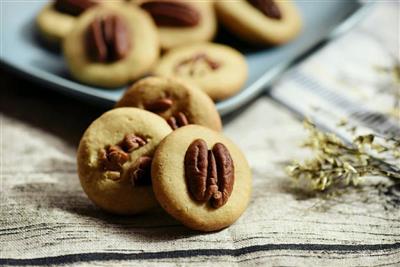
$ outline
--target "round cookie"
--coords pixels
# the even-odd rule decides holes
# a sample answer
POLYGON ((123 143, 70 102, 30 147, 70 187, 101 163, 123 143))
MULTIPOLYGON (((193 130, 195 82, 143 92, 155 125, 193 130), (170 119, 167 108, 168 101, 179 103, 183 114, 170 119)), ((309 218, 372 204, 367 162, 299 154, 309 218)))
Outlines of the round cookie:
POLYGON ((117 0, 112 1, 98 0, 56 0, 49 4, 45 5, 38 15, 36 19, 36 23, 42 38, 46 41, 51 44, 59 44, 64 38, 72 28, 78 16, 87 9, 97 4, 106 5, 115 5, 123 1, 117 0))
POLYGON ((274 45, 286 43, 298 35, 302 26, 302 21, 299 13, 295 5, 289 0, 240 0, 236 1, 216 1, 215 5, 217 11, 218 17, 222 23, 234 33, 243 39, 255 44, 270 45, 274 45))
POLYGON ((88 10, 79 17, 74 27, 65 38, 63 47, 64 53, 68 66, 73 77, 82 82, 92 85, 111 88, 121 86, 145 74, 151 69, 158 58, 159 54, 159 48, 158 37, 154 23, 148 14, 135 6, 126 4, 106 7, 99 5, 88 10))
POLYGON ((153 18, 158 27, 158 31, 160 38, 161 49, 167 50, 181 45, 212 40, 217 30, 216 16, 212 0, 193 1, 171 0, 137 0, 132 2, 148 12, 153 18))
POLYGON ((204 231, 214 231, 227 227, 236 221, 245 210, 250 200, 252 188, 251 172, 246 159, 238 147, 220 133, 198 125, 190 125, 181 128, 168 135, 159 145, 154 155, 152 165, 152 180, 154 193, 161 206, 171 215, 189 228, 204 231))
POLYGON ((163 117, 170 125, 174 129, 178 128, 187 124, 196 124, 205 126, 218 131, 222 130, 221 120, 214 103, 204 92, 194 86, 172 78, 158 77, 148 77, 137 82, 129 89, 125 93, 121 99, 117 102, 116 107, 121 107, 128 106, 142 108, 153 112, 163 117))
POLYGON ((83 190, 96 205, 109 212, 120 214, 135 214, 157 206, 157 202, 152 191, 150 174, 151 158, 160 141, 172 131, 168 124, 160 117, 144 110, 133 108, 118 108, 105 113, 93 122, 84 133, 79 145, 77 156, 78 173, 83 190))
POLYGON ((154 71, 156 75, 171 77, 176 77, 197 85, 215 101, 227 98, 238 92, 242 87, 247 79, 248 71, 246 60, 242 54, 230 47, 224 45, 211 43, 199 43, 180 47, 173 49, 166 53, 161 59, 154 71))

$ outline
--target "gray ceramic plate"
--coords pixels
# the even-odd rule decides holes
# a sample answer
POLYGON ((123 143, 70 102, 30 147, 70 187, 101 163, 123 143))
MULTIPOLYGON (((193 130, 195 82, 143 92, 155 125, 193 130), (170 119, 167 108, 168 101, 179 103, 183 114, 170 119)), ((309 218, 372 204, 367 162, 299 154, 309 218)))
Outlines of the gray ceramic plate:
MULTIPOLYGON (((281 73, 292 63, 323 42, 344 32, 357 23, 367 12, 372 4, 362 4, 358 1, 352 0, 327 0, 313 1, 305 0, 296 2, 302 14, 304 22, 304 28, 302 34, 293 42, 283 46, 264 49, 251 48, 232 37, 229 33, 221 31, 216 41, 230 44, 243 52, 246 56, 249 67, 249 78, 246 84, 238 94, 224 101, 217 103, 217 107, 221 114, 226 114, 240 107, 256 96, 264 89, 281 73)), ((124 88, 109 90, 83 85, 71 79, 61 55, 55 52, 44 48, 38 41, 36 34, 34 22, 35 16, 46 1, 0 1, 2 22, 1 24, 2 46, 0 53, 0 59, 3 64, 33 79, 42 83, 50 88, 104 105, 112 105, 123 94, 124 88)))

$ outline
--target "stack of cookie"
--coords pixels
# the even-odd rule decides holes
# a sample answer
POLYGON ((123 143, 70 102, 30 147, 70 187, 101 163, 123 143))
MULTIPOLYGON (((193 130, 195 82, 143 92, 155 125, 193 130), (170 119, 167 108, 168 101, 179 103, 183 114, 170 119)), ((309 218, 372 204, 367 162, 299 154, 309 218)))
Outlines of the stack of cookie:
POLYGON ((301 19, 294 5, 288 0, 253 0, 219 1, 208 0, 196 1, 172 0, 56 0, 47 5, 38 15, 37 22, 40 33, 48 43, 61 44, 71 74, 76 80, 91 85, 107 88, 121 87, 148 74, 178 78, 194 84, 216 101, 231 97, 242 87, 247 78, 247 66, 243 55, 231 47, 209 42, 214 38, 217 28, 217 19, 236 35, 246 41, 260 45, 275 45, 287 42, 297 35, 301 27, 301 19))
POLYGON ((90 199, 104 210, 118 214, 135 214, 149 210, 159 205, 175 218, 190 228, 203 231, 215 231, 231 225, 244 211, 249 203, 252 185, 250 168, 241 150, 221 133, 222 124, 214 102, 229 97, 237 92, 247 79, 247 66, 243 55, 231 47, 210 42, 216 33, 218 16, 220 22, 243 39, 253 43, 268 45, 286 43, 300 31, 300 19, 296 10, 289 0, 192 1, 172 0, 133 0, 129 2, 120 0, 56 0, 44 8, 37 20, 41 34, 49 42, 61 44, 72 76, 83 83, 110 88, 121 86, 150 74, 155 76, 141 79, 128 89, 113 110, 107 112, 91 124, 82 137, 78 151, 78 171, 82 187, 90 199))
POLYGON ((221 134, 221 119, 211 98, 190 83, 166 77, 149 77, 140 80, 127 90, 114 109, 107 112, 91 124, 82 137, 78 151, 78 171, 82 187, 90 199, 104 210, 118 214, 134 214, 150 210, 159 204, 172 216, 190 228, 203 231, 215 231, 231 225, 244 211, 249 203, 252 185, 250 168, 243 154, 235 144, 221 134))
POLYGON ((252 43, 267 45, 285 43, 295 36, 300 30, 300 18, 294 6, 287 0, 193 1, 171 0, 56 0, 47 5, 38 16, 37 23, 41 34, 48 43, 60 44, 72 76, 83 83, 108 88, 123 86, 146 75, 155 75, 140 80, 127 90, 114 109, 105 113, 91 124, 82 137, 78 151, 78 171, 82 187, 90 199, 104 210, 118 214, 135 214, 150 210, 159 205, 175 218, 190 228, 203 231, 215 231, 231 225, 245 210, 250 200, 252 185, 250 168, 241 150, 221 133, 222 124, 214 102, 229 97, 237 92, 247 79, 247 66, 243 55, 231 47, 210 42, 217 31, 217 19, 239 37, 252 43))

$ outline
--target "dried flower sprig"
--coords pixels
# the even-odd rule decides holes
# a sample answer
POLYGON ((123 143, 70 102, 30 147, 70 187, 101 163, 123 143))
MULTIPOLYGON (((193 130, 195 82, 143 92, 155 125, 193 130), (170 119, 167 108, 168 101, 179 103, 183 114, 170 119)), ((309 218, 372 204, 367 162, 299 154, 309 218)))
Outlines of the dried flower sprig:
POLYGON ((388 114, 396 119, 400 119, 400 67, 400 63, 396 59, 396 63, 393 66, 387 67, 376 66, 375 69, 380 73, 382 73, 386 75, 390 75, 392 81, 390 86, 386 86, 379 91, 382 91, 388 93, 393 96, 394 103, 393 108, 389 110, 388 114))
POLYGON ((395 179, 400 179, 400 173, 389 164, 385 163, 383 158, 372 157, 367 151, 372 149, 378 153, 391 152, 395 155, 400 149, 400 143, 394 143, 393 147, 388 147, 374 143, 375 135, 369 135, 359 136, 354 139, 353 144, 346 144, 333 133, 326 133, 321 131, 311 122, 307 120, 304 123, 305 128, 309 131, 310 135, 304 145, 315 152, 315 157, 311 159, 306 160, 302 163, 296 162, 287 167, 287 171, 290 176, 296 180, 306 181, 311 187, 311 189, 318 191, 324 191, 332 187, 345 186, 357 186, 361 181, 363 176, 383 176, 395 179))

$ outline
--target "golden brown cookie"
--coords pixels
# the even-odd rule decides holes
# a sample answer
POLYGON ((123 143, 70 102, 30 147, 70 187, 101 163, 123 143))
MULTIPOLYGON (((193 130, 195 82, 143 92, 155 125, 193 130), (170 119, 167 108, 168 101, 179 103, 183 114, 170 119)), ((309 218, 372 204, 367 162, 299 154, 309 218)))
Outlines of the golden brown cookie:
POLYGON ((119 4, 123 1, 119 0, 108 1, 104 0, 56 0, 47 5, 41 10, 36 19, 36 21, 41 37, 48 42, 52 44, 59 44, 72 28, 78 16, 86 10, 98 4, 107 6, 119 4))
POLYGON ((90 199, 101 208, 112 213, 123 214, 133 214, 145 211, 157 205, 151 186, 150 169, 153 154, 160 141, 172 131, 168 124, 160 117, 150 112, 134 108, 119 108, 107 112, 93 122, 85 132, 79 144, 77 159, 79 177, 83 189, 90 199))
POLYGON ((154 71, 156 75, 179 78, 197 85, 214 100, 221 100, 231 96, 238 92, 242 87, 247 79, 248 69, 246 61, 243 55, 239 52, 230 47, 224 45, 211 43, 200 43, 179 47, 171 50, 164 55, 161 59, 154 71))
POLYGON ((192 229, 204 231, 214 231, 227 227, 236 221, 245 210, 251 197, 252 185, 251 172, 246 159, 238 147, 220 133, 198 125, 190 125, 181 128, 168 135, 159 145, 154 155, 152 165, 152 175, 153 189, 156 197, 160 204, 168 213, 188 227, 192 229))
POLYGON ((116 107, 122 107, 127 106, 136 107, 148 110, 162 116, 170 125, 174 129, 190 124, 198 124, 215 130, 220 131, 222 127, 220 117, 212 100, 206 94, 196 87, 178 80, 172 78, 158 77, 148 77, 137 82, 129 89, 125 93, 116 105, 116 107))
POLYGON ((222 23, 234 33, 245 40, 253 43, 266 45, 275 44, 282 44, 288 42, 299 34, 302 26, 302 21, 299 13, 296 7, 291 0, 238 0, 234 1, 215 1, 215 4, 218 16, 222 23))
POLYGON ((92 85, 103 87, 115 87, 122 86, 135 79, 147 73, 152 67, 158 58, 159 54, 159 48, 158 37, 154 23, 148 14, 142 10, 132 5, 128 4, 105 7, 99 5, 88 10, 78 18, 73 28, 68 34, 65 39, 63 48, 65 57, 67 61, 69 69, 73 77, 82 82, 92 85))
POLYGON ((208 41, 214 37, 217 28, 214 8, 211 0, 194 1, 172 0, 137 0, 131 2, 140 7, 151 15, 158 27, 158 31, 160 38, 161 48, 167 50, 182 45, 187 44, 208 41))

